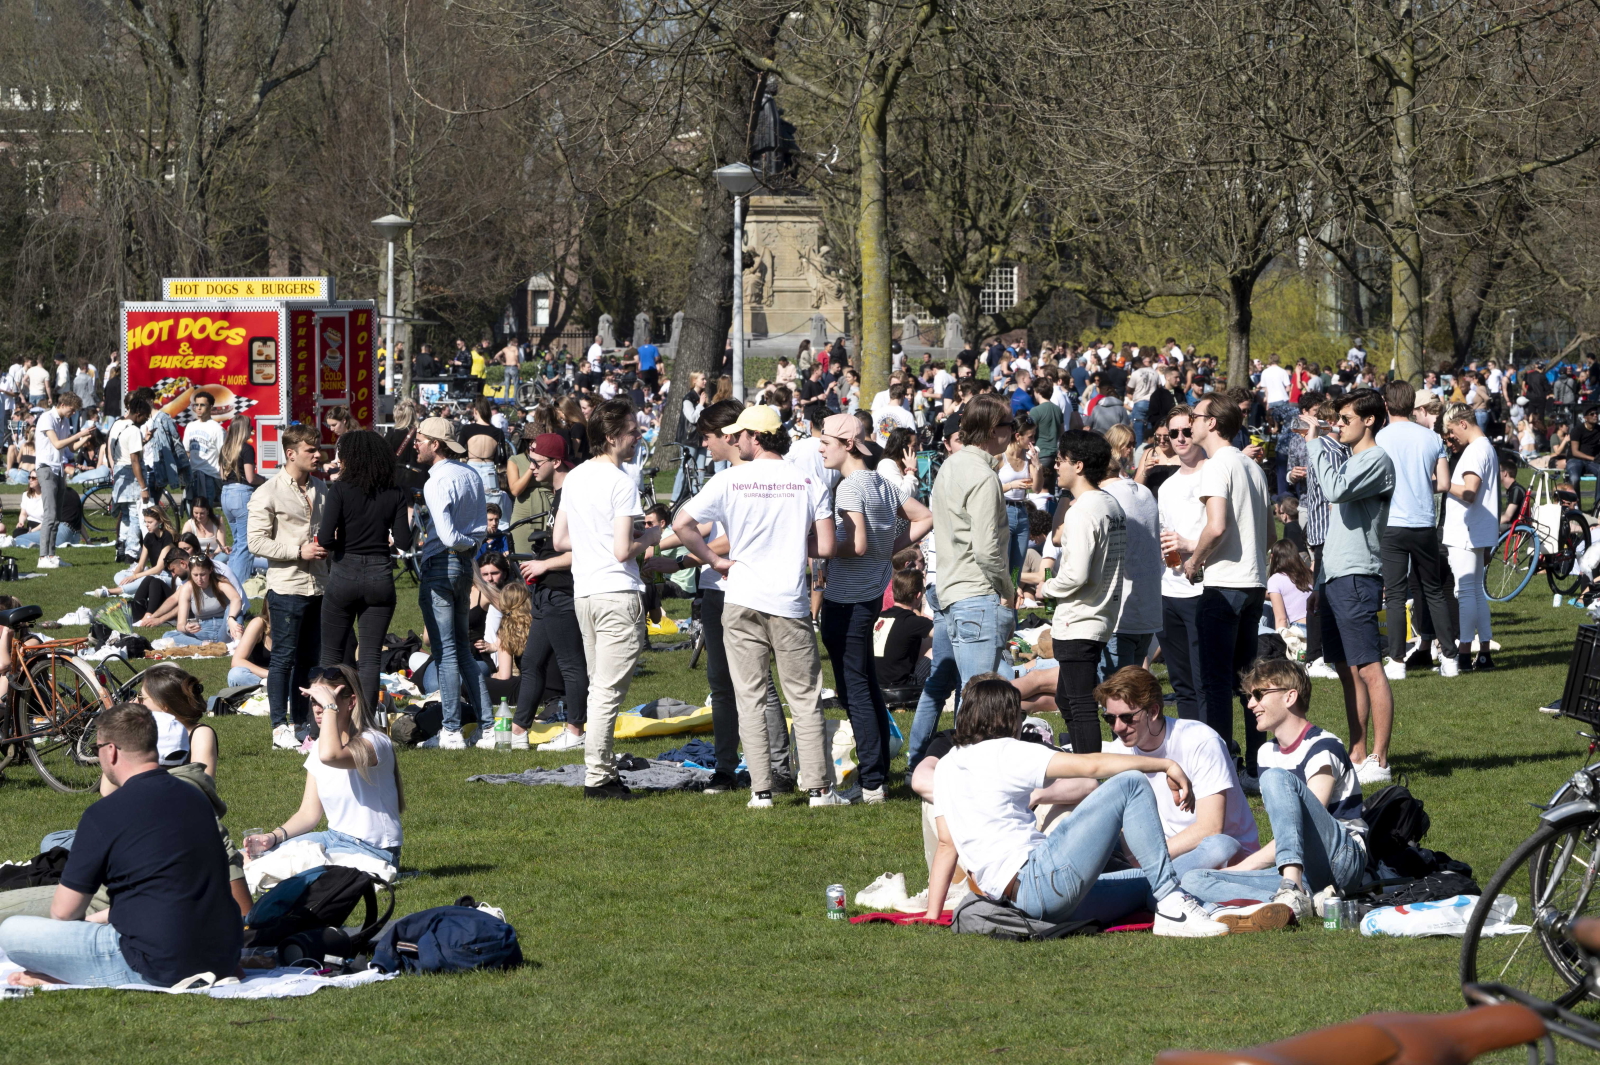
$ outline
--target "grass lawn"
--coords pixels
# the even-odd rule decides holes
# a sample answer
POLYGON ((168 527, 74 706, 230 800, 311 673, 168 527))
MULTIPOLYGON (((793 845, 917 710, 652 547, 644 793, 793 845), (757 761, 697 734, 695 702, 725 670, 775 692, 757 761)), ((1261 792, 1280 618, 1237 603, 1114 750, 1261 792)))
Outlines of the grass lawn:
MULTIPOLYGON (((646 1062, 767 1060, 868 1061, 1145 1062, 1166 1046, 1230 1047, 1275 1038, 1377 1009, 1458 1009, 1457 940, 1376 940, 1318 929, 1187 942, 1128 934, 1020 946, 920 928, 860 927, 824 919, 824 887, 841 881, 852 894, 885 870, 905 872, 913 891, 925 882, 916 799, 897 782, 886 805, 815 811, 782 796, 773 811, 746 811, 745 796, 664 795, 624 804, 585 802, 576 788, 469 785, 468 775, 573 761, 571 754, 410 751, 401 756, 407 787, 405 865, 419 873, 399 886, 400 913, 448 903, 464 893, 502 906, 519 932, 528 965, 515 973, 401 979, 369 988, 259 1004, 108 991, 46 994, 0 1005, 9 1061, 28 1062, 403 1060, 646 1062)), ((1398 683, 1394 763, 1433 815, 1429 844, 1471 863, 1482 882, 1536 822, 1528 801, 1543 801, 1583 760, 1573 726, 1533 711, 1559 692, 1578 610, 1552 610, 1542 579, 1495 615, 1499 671, 1448 682, 1430 675, 1398 683)), ((222 748, 219 783, 233 831, 278 824, 295 809, 304 781, 298 756, 270 751, 267 720, 234 716, 216 721, 222 748)), ((0 789, 0 858, 28 858, 45 831, 73 826, 89 798, 54 793, 26 766, 9 770, 0 789)), ((113 573, 110 549, 67 549, 72 568, 5 588, 55 618, 90 600, 80 594, 113 573)), ((706 683, 680 652, 648 655, 627 703, 666 695, 701 700, 706 683)), ((1313 720, 1345 733, 1336 683, 1317 681, 1313 720)), ((413 590, 402 585, 397 629, 422 628, 413 590)), ((223 662, 195 666, 210 692, 222 686, 223 662)), ((660 738, 623 748, 652 755, 680 741, 660 738)))

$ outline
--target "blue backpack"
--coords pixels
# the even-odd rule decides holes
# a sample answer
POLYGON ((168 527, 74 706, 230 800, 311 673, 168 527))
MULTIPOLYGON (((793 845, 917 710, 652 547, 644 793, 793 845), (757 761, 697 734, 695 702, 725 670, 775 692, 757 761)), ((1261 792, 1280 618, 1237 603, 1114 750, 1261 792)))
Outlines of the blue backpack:
POLYGON ((386 928, 374 947, 371 965, 385 972, 430 973, 466 971, 476 969, 506 969, 521 966, 523 959, 515 930, 507 923, 474 907, 458 904, 417 912, 398 919, 386 928))

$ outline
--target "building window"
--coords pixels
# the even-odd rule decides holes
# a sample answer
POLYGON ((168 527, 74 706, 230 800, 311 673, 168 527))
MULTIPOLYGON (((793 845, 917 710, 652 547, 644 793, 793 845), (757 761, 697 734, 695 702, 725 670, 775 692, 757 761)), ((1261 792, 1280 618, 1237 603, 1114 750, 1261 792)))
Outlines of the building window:
POLYGON ((1009 309, 1018 302, 1018 266, 1000 266, 992 269, 984 287, 980 290, 979 301, 980 311, 987 314, 993 314, 1009 309))
POLYGON ((550 323, 550 296, 547 294, 534 297, 534 324, 540 328, 547 327, 550 323))

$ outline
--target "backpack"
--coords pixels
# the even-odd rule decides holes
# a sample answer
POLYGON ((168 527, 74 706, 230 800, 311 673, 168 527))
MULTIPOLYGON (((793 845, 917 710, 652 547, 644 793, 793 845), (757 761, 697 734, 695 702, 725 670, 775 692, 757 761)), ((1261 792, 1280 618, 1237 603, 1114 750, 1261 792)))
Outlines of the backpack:
POLYGON ((399 673, 409 670, 411 654, 423 650, 423 641, 413 630, 409 630, 403 640, 392 633, 387 634, 383 642, 381 661, 382 672, 391 673, 399 673))
POLYGON ((1409 865, 1407 850, 1421 842, 1428 832, 1432 822, 1422 802, 1414 797, 1404 785, 1388 785, 1363 801, 1363 819, 1369 828, 1367 836, 1369 867, 1376 869, 1381 862, 1403 872, 1402 866, 1409 865))
POLYGON ((515 931, 509 924, 488 913, 464 904, 472 900, 463 897, 456 905, 432 908, 402 917, 387 927, 373 949, 372 965, 384 972, 454 972, 478 969, 506 969, 521 966, 523 959, 515 931))
POLYGON ((439 701, 433 700, 426 703, 414 713, 400 711, 391 716, 390 735, 395 742, 409 746, 420 744, 438 733, 442 728, 442 706, 439 701))
POLYGON ((1097 926, 1091 921, 1070 921, 1053 923, 1032 918, 1012 903, 1002 899, 991 899, 973 892, 954 909, 951 926, 952 932, 985 935, 1002 940, 1020 942, 1057 939, 1086 929, 1091 931, 1097 926))
POLYGON ((393 912, 394 895, 391 887, 370 873, 345 866, 323 866, 310 869, 282 881, 256 901, 245 921, 245 946, 256 950, 275 947, 302 933, 325 928, 340 928, 362 900, 366 903, 365 918, 359 932, 349 938, 356 953, 376 936, 393 912), (380 885, 388 891, 388 906, 379 916, 376 891, 380 885))
POLYGON ((1413 905, 1423 902, 1444 900, 1459 895, 1481 896, 1481 887, 1471 878, 1470 868, 1466 874, 1451 870, 1431 874, 1388 887, 1379 892, 1373 902, 1374 907, 1413 905))

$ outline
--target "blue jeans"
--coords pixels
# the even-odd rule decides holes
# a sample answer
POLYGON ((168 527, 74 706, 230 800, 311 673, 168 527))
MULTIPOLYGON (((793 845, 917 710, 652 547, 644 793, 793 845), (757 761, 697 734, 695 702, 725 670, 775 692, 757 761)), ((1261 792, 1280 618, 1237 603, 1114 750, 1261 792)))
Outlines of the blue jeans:
POLYGON ((1054 832, 1033 851, 1018 874, 1017 905, 1033 918, 1051 921, 1079 920, 1114 921, 1142 907, 1149 895, 1159 900, 1179 889, 1152 789, 1144 774, 1125 771, 1102 782, 1054 832), (1124 878, 1107 881, 1099 875, 1124 839, 1138 865, 1139 880, 1124 878))
POLYGON ((203 501, 214 506, 219 502, 222 485, 220 478, 191 468, 188 478, 188 491, 191 501, 203 501))
POLYGON ((935 589, 929 589, 925 596, 934 616, 931 666, 914 716, 909 743, 907 773, 913 770, 937 731, 944 702, 975 674, 997 670, 1003 650, 1015 626, 1015 612, 1002 605, 997 594, 962 599, 947 609, 940 608, 935 589))
POLYGON ((228 561, 228 566, 241 586, 254 572, 255 558, 248 548, 247 539, 248 505, 254 489, 244 484, 225 484, 221 491, 221 505, 225 519, 230 527, 232 548, 228 561))
MULTIPOLYGON (((208 642, 228 643, 232 638, 228 628, 226 615, 208 619, 200 619, 200 630, 193 634, 175 631, 164 634, 172 639, 177 646, 195 646, 208 642)), ((240 617, 240 624, 245 624, 247 616, 240 617)))
POLYGON ((47 834, 41 839, 39 851, 43 853, 58 847, 71 850, 76 836, 76 829, 54 831, 47 834))
POLYGON ((317 664, 321 646, 321 596, 283 594, 268 590, 264 602, 269 613, 273 642, 267 683, 270 719, 274 728, 293 720, 297 733, 301 738, 316 731, 308 701, 300 690, 308 684, 307 672, 317 664))
POLYGON ((227 687, 240 687, 254 684, 258 685, 264 683, 262 679, 247 667, 239 666, 230 666, 225 683, 227 687))
MULTIPOLYGON (((1154 911, 1156 901, 1150 890, 1150 883, 1141 868, 1132 867, 1101 875, 1095 889, 1096 898, 1104 896, 1107 901, 1116 900, 1116 906, 1127 906, 1125 912, 1130 913, 1142 908, 1154 911), (1126 897, 1118 899, 1115 893, 1120 890, 1126 890, 1126 897)), ((1203 838, 1195 848, 1181 855, 1171 858, 1173 873, 1181 883, 1188 872, 1222 868, 1239 853, 1239 842, 1226 834, 1217 834, 1203 838)))
POLYGON ((671 499, 677 499, 681 490, 685 474, 685 466, 692 468, 698 467, 704 462, 706 453, 703 448, 695 446, 686 446, 680 449, 680 462, 675 475, 671 499))
POLYGON ((1235 899, 1269 901, 1281 885, 1279 869, 1293 864, 1303 868, 1307 889, 1314 894, 1333 884, 1343 893, 1359 888, 1365 876, 1366 850, 1321 803, 1305 784, 1287 770, 1270 768, 1260 775, 1261 797, 1274 833, 1275 869, 1236 872, 1197 869, 1182 876, 1183 888, 1210 907, 1235 899))
MULTIPOLYGON (((55 542, 57 546, 82 543, 83 539, 76 529, 64 524, 58 524, 56 533, 55 542)), ((21 548, 37 548, 40 541, 40 531, 32 531, 16 537, 13 541, 13 546, 21 548)))
POLYGON ((330 856, 340 852, 360 854, 390 863, 398 869, 400 864, 401 847, 386 848, 375 845, 355 836, 332 829, 292 837, 298 840, 307 840, 319 843, 330 856))
POLYGON ((1136 439, 1135 446, 1142 446, 1146 438, 1147 432, 1147 424, 1149 412, 1149 400, 1141 400, 1133 403, 1131 411, 1132 423, 1136 439))
POLYGON ((120 933, 108 923, 92 923, 85 921, 59 921, 43 917, 13 916, 0 925, 0 948, 9 959, 28 970, 69 984, 108 987, 131 984, 148 985, 148 981, 127 964, 120 950, 120 933))
MULTIPOLYGON (((1265 593, 1264 588, 1209 587, 1201 594, 1197 617, 1200 652, 1200 691, 1205 721, 1236 754, 1240 749, 1234 737, 1234 698, 1237 693, 1242 706, 1244 694, 1237 689, 1238 677, 1255 660, 1258 644, 1257 630, 1265 593)), ((1258 749, 1264 738, 1256 725, 1254 716, 1246 709, 1243 713, 1245 737, 1243 753, 1249 771, 1254 774, 1258 749)))
POLYGON ((1126 666, 1142 666, 1154 637, 1154 633, 1132 634, 1115 633, 1107 643, 1101 657, 1099 679, 1102 681, 1112 673, 1126 666))
POLYGON ((885 785, 890 765, 890 731, 888 713, 879 683, 874 655, 873 625, 881 608, 881 599, 857 603, 824 602, 821 609, 820 634, 832 665, 839 696, 852 725, 860 771, 860 785, 866 789, 878 789, 885 785))
POLYGON ((492 729, 492 711, 483 672, 473 667, 474 656, 468 626, 473 563, 469 554, 446 551, 431 557, 422 564, 419 597, 434 662, 438 665, 439 687, 444 729, 455 732, 462 730, 461 703, 463 695, 481 730, 492 729))
POLYGON ((1009 568, 1013 571, 1020 571, 1025 561, 1029 539, 1029 530, 1028 509, 1025 501, 1017 501, 1007 500, 1005 504, 1008 522, 1009 568))

